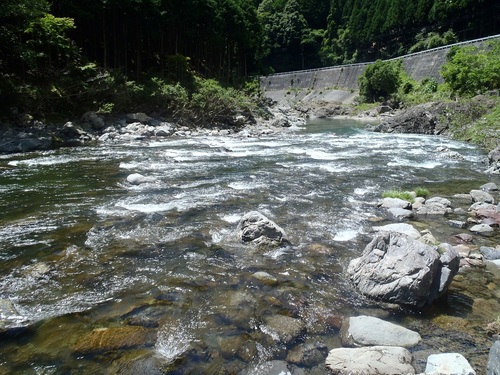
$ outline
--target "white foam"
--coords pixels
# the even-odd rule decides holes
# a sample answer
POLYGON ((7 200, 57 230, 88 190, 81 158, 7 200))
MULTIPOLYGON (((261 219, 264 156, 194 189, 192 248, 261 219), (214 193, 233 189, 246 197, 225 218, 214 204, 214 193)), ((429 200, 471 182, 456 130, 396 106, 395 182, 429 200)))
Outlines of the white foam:
POLYGON ((222 220, 223 220, 227 222, 232 224, 235 223, 239 222, 242 216, 238 214, 228 214, 230 215, 226 215, 222 216, 222 220))
POLYGON ((333 239, 334 241, 343 242, 349 241, 357 237, 358 233, 360 233, 356 230, 352 229, 347 229, 339 231, 335 234, 335 235, 333 239))

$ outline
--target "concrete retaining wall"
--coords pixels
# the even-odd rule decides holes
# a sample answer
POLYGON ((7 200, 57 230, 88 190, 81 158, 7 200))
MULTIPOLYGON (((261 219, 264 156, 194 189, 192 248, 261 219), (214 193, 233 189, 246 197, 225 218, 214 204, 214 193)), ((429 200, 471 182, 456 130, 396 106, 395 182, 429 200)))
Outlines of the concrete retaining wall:
MULTIPOLYGON (((269 92, 269 97, 273 97, 271 91, 285 92, 291 92, 305 89, 313 91, 324 90, 358 90, 358 78, 370 63, 364 63, 362 64, 353 64, 317 69, 280 73, 263 77, 260 78, 261 87, 266 93, 269 92)), ((404 56, 399 58, 403 60, 403 64, 407 72, 416 80, 420 80, 426 77, 437 79, 441 83, 443 80, 439 72, 441 67, 446 62, 446 56, 451 47, 456 46, 461 46, 469 44, 474 45, 480 45, 489 40, 500 38, 500 35, 455 44, 404 56)))

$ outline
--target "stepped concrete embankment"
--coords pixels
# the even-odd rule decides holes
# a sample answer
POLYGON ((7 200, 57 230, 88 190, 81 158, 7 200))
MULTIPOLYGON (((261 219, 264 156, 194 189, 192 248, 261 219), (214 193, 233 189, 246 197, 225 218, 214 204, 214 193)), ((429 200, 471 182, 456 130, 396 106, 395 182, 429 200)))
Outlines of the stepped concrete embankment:
MULTIPOLYGON (((370 63, 359 63, 316 69, 281 73, 260 77, 260 84, 267 97, 284 104, 293 102, 318 100, 343 103, 349 103, 357 96, 358 84, 358 79, 370 63)), ((417 81, 427 77, 434 78, 439 82, 443 81, 440 72, 441 66, 445 63, 447 54, 453 46, 480 45, 490 40, 499 39, 500 35, 455 44, 407 55, 397 58, 402 60, 406 71, 417 81)))

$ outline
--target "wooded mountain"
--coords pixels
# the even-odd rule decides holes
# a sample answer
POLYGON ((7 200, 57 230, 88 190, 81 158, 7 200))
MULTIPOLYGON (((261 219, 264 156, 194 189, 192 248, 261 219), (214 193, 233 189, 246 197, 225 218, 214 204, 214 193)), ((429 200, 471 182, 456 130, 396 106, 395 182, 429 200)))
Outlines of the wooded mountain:
POLYGON ((235 84, 250 75, 362 61, 371 61, 450 43, 500 33, 500 2, 496 0, 180 0, 60 0, 51 3, 47 0, 3 0, 0 4, 0 93, 3 106, 16 105, 15 97, 45 95, 78 95, 110 72, 118 72, 128 79, 139 81, 155 75, 170 82, 180 82, 193 72, 229 84, 235 84))

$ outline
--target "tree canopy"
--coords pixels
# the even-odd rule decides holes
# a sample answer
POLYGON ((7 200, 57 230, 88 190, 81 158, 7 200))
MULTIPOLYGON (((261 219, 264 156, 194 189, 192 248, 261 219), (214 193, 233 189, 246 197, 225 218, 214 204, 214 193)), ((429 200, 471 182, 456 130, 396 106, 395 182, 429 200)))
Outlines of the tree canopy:
POLYGON ((457 41, 495 34, 500 32, 500 3, 496 0, 418 0, 411 2, 400 0, 85 0, 61 0, 51 3, 47 0, 3 0, 0 4, 0 98, 2 107, 17 106, 19 102, 34 108, 45 98, 45 108, 83 102, 92 98, 92 90, 103 85, 110 74, 143 83, 156 76, 168 83, 190 85, 194 74, 207 78, 213 78, 226 85, 237 85, 248 76, 270 72, 302 69, 353 62, 372 61, 457 41))

